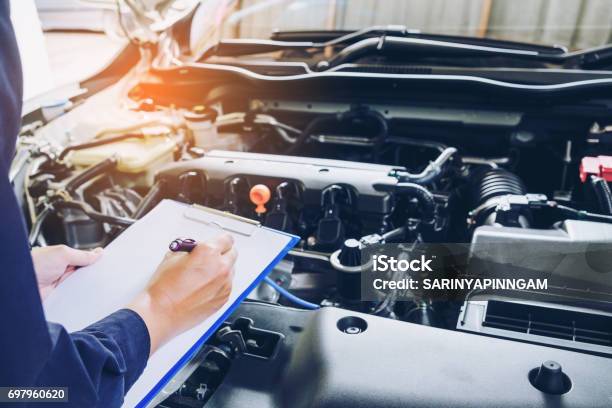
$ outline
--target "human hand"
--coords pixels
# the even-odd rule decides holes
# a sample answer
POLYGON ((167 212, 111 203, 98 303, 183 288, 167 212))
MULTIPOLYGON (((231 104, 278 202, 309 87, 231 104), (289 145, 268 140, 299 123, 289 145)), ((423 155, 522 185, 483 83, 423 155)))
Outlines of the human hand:
POLYGON ((90 265, 98 260, 103 252, 103 248, 97 248, 91 251, 86 251, 74 249, 64 245, 54 245, 56 246, 37 247, 32 249, 31 254, 39 290, 42 300, 44 300, 52 291, 60 283, 77 270, 77 267, 90 265))
POLYGON ((190 253, 178 252, 168 252, 148 286, 128 307, 138 313, 146 323, 151 341, 151 354, 168 340, 201 322, 218 310, 227 300, 231 292, 233 275, 233 267, 238 254, 233 247, 233 238, 227 233, 205 242, 200 242, 190 253))

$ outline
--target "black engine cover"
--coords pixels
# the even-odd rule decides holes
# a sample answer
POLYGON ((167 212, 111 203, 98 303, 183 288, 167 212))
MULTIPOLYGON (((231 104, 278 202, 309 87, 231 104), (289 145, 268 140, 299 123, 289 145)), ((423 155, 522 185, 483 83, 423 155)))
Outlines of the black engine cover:
POLYGON ((501 408, 610 407, 612 403, 612 377, 601 373, 612 373, 612 359, 552 348, 427 327, 328 307, 315 311, 303 311, 271 305, 246 302, 229 318, 249 317, 257 328, 281 333, 284 337, 270 359, 244 355, 233 361, 227 375, 205 407, 320 408, 349 407, 353 408, 394 407, 430 408, 451 407, 478 408, 501 408), (545 394, 530 384, 529 372, 549 360, 559 363, 571 381, 571 390, 563 395, 545 394), (360 326, 360 330, 347 330, 347 325, 360 326))

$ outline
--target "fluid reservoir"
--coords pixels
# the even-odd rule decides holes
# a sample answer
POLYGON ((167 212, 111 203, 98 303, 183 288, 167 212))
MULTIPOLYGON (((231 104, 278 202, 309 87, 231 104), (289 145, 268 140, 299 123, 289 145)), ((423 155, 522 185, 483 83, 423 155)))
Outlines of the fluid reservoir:
POLYGON ((174 152, 177 146, 176 142, 171 136, 152 136, 148 137, 141 137, 127 138, 123 140, 107 144, 102 144, 98 146, 75 150, 67 155, 66 160, 76 167, 89 167, 113 156, 117 158, 117 170, 122 173, 138 174, 145 177, 139 177, 135 184, 150 185, 156 170, 162 165, 173 161, 174 152))
POLYGON ((184 113, 183 116, 187 127, 192 134, 194 139, 194 145, 207 151, 216 150, 243 151, 247 150, 241 135, 237 133, 219 132, 215 123, 218 114, 216 110, 203 106, 196 106, 190 111, 184 113))
POLYGON ((215 143, 217 138, 217 131, 214 122, 217 116, 217 112, 213 109, 202 106, 196 106, 190 111, 184 113, 183 115, 187 128, 192 132, 194 139, 194 144, 199 147, 205 148, 207 146, 215 143))
POLYGON ((173 152, 176 147, 175 141, 170 138, 164 137, 158 137, 154 138, 142 139, 137 138, 124 140, 119 142, 99 146, 75 151, 69 155, 68 160, 74 165, 78 167, 87 167, 96 164, 109 157, 116 156, 118 160, 117 167, 119 171, 129 173, 137 173, 145 171, 159 163, 171 161, 173 152))

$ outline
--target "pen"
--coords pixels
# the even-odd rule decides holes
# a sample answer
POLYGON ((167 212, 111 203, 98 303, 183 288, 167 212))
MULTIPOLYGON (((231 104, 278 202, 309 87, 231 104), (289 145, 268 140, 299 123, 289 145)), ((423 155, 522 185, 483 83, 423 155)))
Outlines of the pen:
POLYGON ((177 238, 170 243, 169 246, 170 251, 175 252, 191 252, 195 248, 197 244, 194 239, 186 238, 177 238))

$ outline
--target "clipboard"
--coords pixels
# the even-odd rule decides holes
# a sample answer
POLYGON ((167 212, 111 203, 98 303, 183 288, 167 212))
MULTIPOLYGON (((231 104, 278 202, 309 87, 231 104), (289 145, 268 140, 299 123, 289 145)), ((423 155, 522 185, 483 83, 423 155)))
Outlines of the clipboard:
POLYGON ((93 265, 83 268, 68 278, 52 292, 43 305, 47 319, 62 324, 69 331, 79 330, 120 309, 144 289, 167 250, 169 242, 178 237, 189 237, 200 241, 213 237, 222 229, 232 235, 238 252, 232 292, 227 303, 202 323, 171 340, 150 357, 147 366, 140 377, 125 396, 123 407, 146 407, 181 368, 185 366, 207 340, 229 316, 245 297, 252 291, 300 239, 296 236, 264 227, 259 222, 197 205, 189 205, 170 200, 163 200, 154 209, 127 229, 108 245, 102 258, 93 265))

